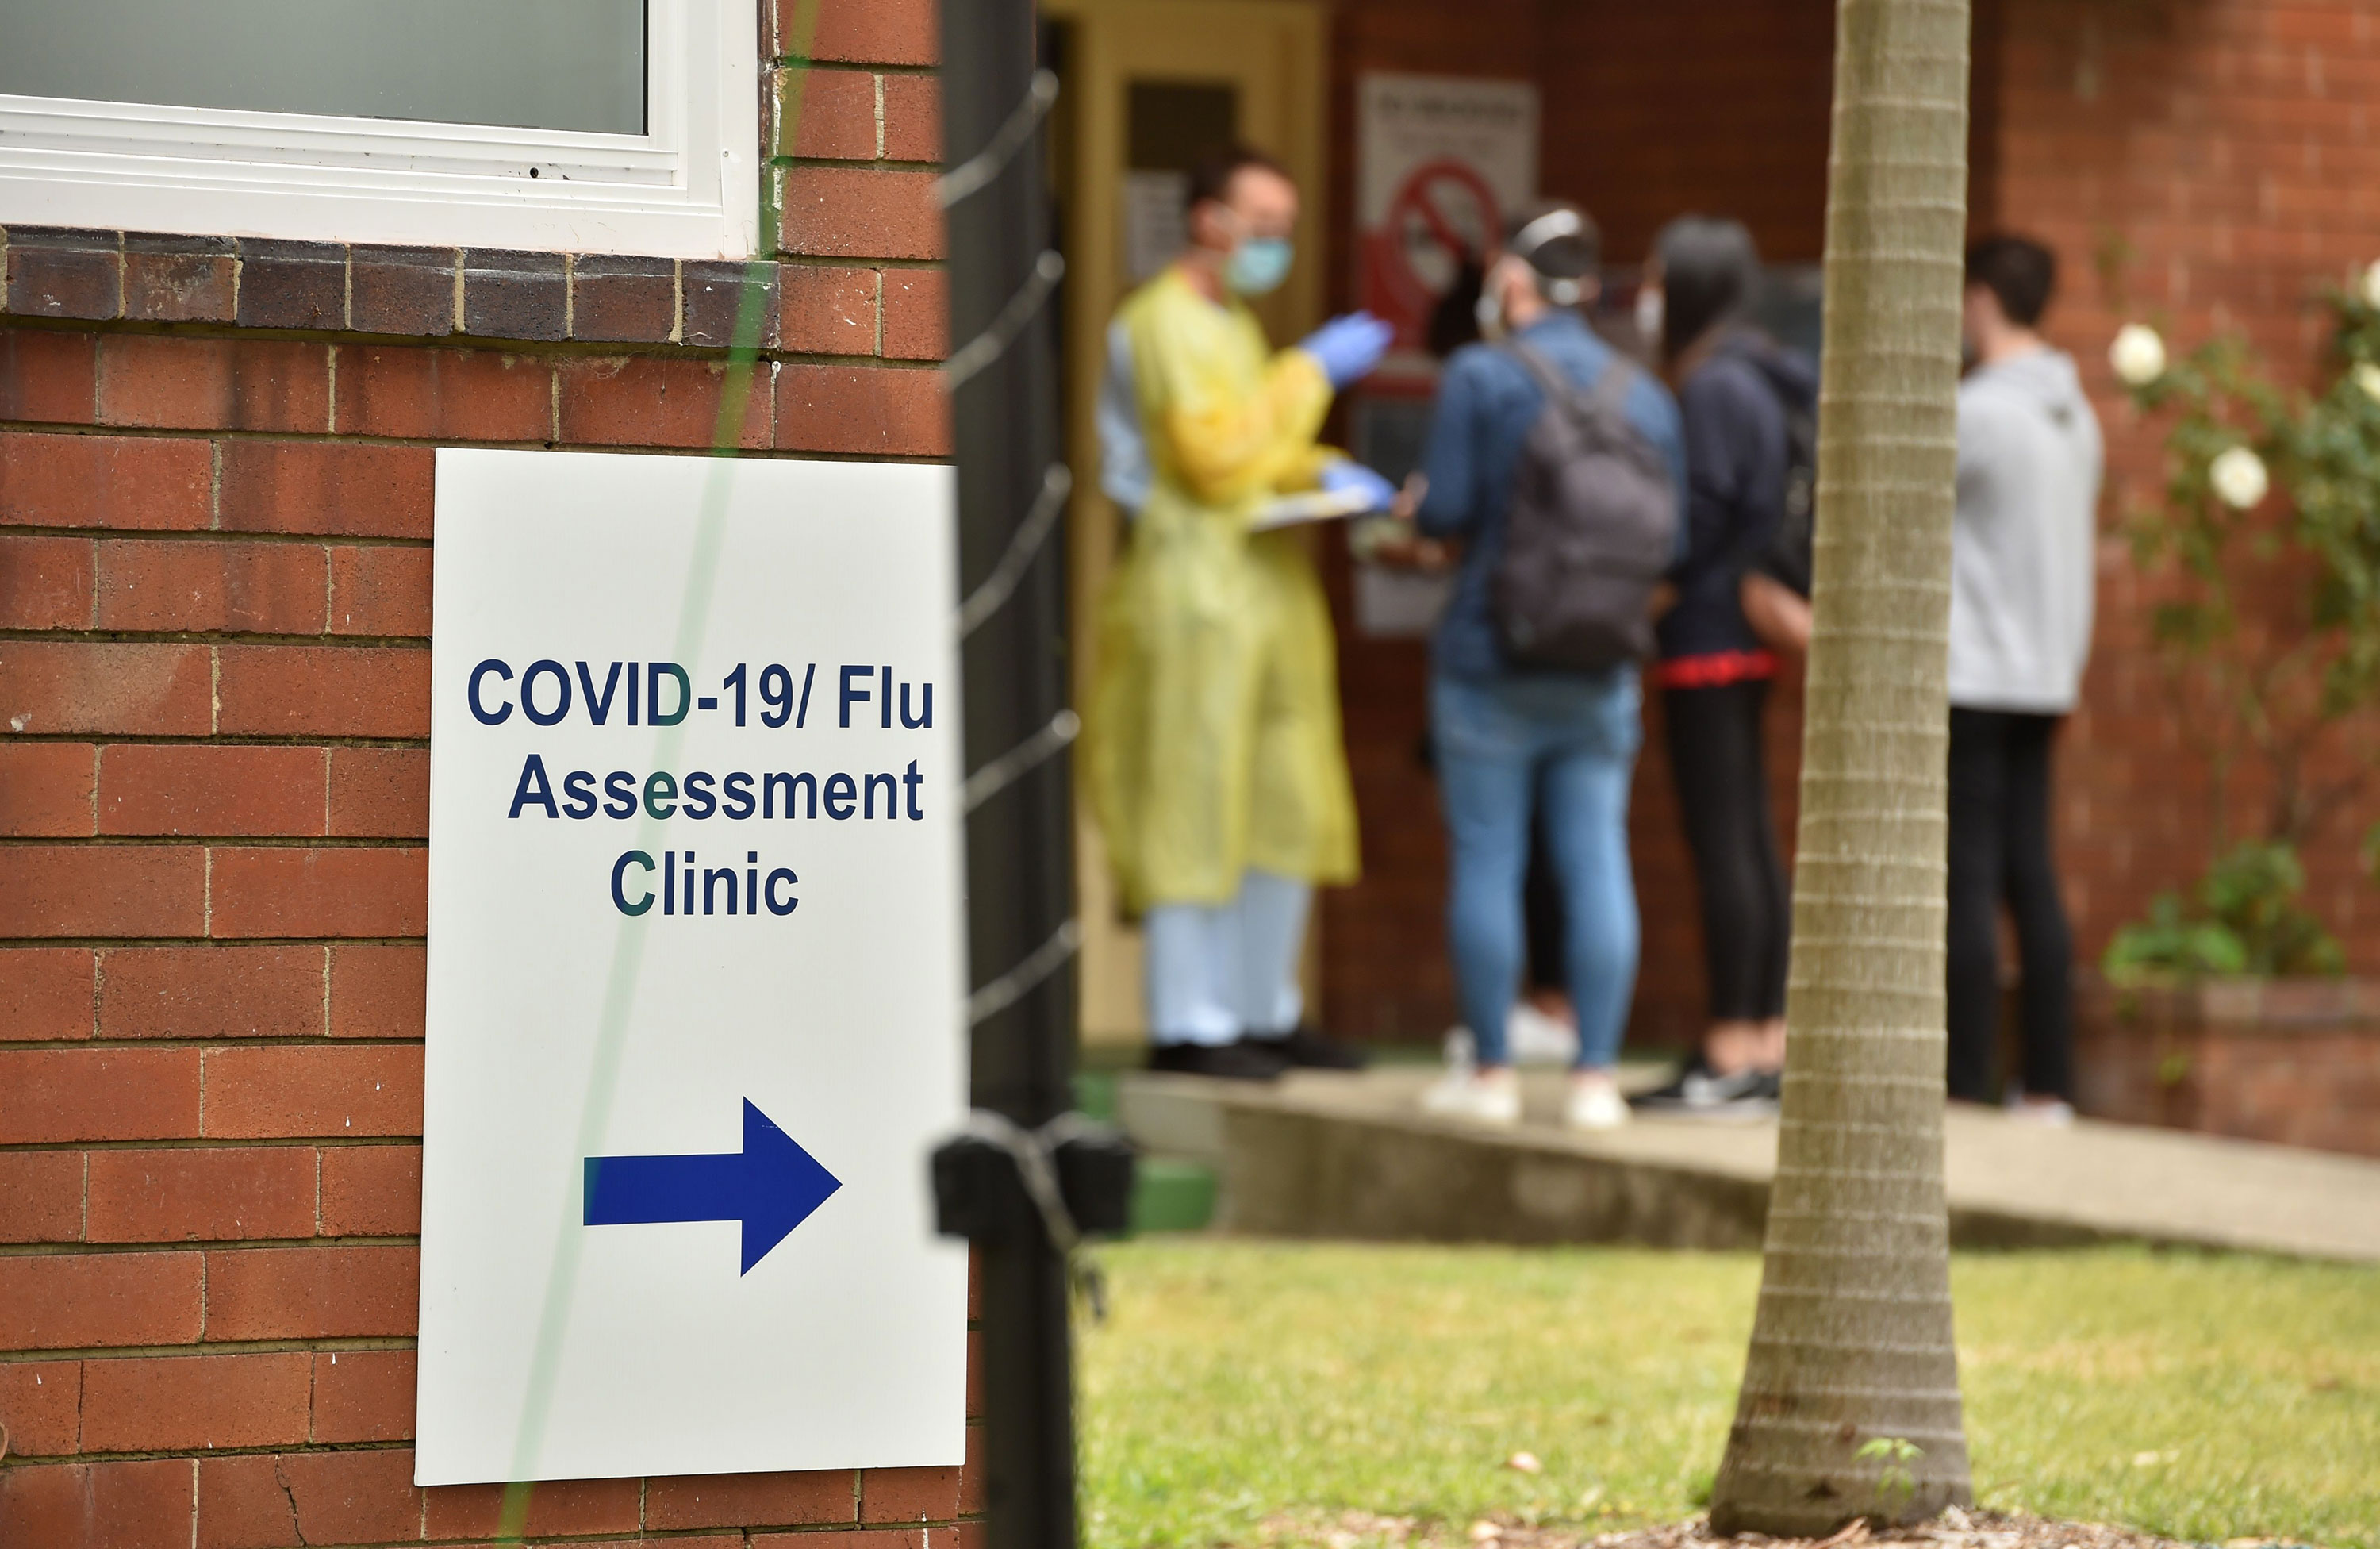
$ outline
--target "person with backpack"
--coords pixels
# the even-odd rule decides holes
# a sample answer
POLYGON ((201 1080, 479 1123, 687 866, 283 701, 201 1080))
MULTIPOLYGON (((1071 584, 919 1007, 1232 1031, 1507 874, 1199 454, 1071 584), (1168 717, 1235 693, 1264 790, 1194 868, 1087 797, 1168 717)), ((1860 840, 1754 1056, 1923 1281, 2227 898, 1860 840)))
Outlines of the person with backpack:
POLYGON ((1523 888, 1534 804, 1543 800, 1564 905, 1566 972, 1578 1022, 1578 1055, 1562 1118, 1574 1128, 1607 1129, 1629 1117, 1611 1074, 1634 985, 1640 931, 1626 834, 1627 799, 1640 737, 1638 661, 1650 653, 1652 596, 1675 556, 1683 462, 1676 409, 1666 388, 1595 336, 1577 309, 1597 294, 1598 232, 1583 209, 1565 201, 1535 201, 1515 213, 1484 278, 1479 311, 1485 339, 1453 353, 1443 371, 1413 515, 1423 535, 1463 543, 1458 580, 1432 642, 1431 725, 1451 853, 1449 933, 1460 1006, 1476 1042, 1474 1064, 1454 1068, 1424 1099, 1429 1112, 1496 1125, 1518 1122, 1521 1098, 1504 1039, 1524 957, 1523 888))
POLYGON ((1672 775, 1697 880, 1706 962, 1708 1019, 1697 1052, 1666 1086, 1636 1098, 1637 1106, 1706 1116, 1754 1116, 1775 1108, 1784 1052, 1790 893, 1772 818, 1763 747, 1764 710, 1780 641, 1762 638, 1742 604, 1747 575, 1777 566, 1807 542, 1815 483, 1815 369, 1747 323, 1759 285, 1759 258, 1748 229, 1734 220, 1689 215, 1670 222, 1658 236, 1639 311, 1640 325, 1654 321, 1666 376, 1678 395, 1687 452, 1686 553, 1670 575, 1677 599, 1658 623, 1661 658, 1652 674, 1660 689, 1672 775))

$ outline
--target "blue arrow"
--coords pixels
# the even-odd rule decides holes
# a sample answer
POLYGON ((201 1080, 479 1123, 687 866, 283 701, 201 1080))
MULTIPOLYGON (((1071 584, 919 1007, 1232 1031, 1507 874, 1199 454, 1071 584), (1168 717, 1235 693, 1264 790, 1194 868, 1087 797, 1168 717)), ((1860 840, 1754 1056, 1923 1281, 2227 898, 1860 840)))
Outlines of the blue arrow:
POLYGON ((593 1157, 584 1159, 584 1226, 607 1226, 734 1220, 742 1223, 742 1274, 747 1272, 843 1185, 747 1099, 744 1104, 744 1147, 740 1153, 593 1157))

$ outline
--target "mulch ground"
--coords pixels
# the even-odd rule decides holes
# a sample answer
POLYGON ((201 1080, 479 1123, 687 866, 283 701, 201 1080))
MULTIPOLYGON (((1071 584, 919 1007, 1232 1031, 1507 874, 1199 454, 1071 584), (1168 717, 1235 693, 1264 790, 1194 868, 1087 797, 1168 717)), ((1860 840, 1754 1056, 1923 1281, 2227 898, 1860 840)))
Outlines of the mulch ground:
MULTIPOLYGON (((2208 1549, 2121 1527, 1953 1507, 1929 1524, 1876 1531, 1861 1521, 1828 1539, 1779 1539, 1759 1534, 1714 1535, 1704 1519, 1649 1529, 1597 1533, 1487 1519, 1464 1525, 1354 1512, 1337 1514, 1284 1514, 1266 1520, 1258 1541, 1272 1549, 2208 1549)), ((2231 1540, 2220 1549, 2311 1549, 2288 1539, 2247 1538, 2231 1540)))

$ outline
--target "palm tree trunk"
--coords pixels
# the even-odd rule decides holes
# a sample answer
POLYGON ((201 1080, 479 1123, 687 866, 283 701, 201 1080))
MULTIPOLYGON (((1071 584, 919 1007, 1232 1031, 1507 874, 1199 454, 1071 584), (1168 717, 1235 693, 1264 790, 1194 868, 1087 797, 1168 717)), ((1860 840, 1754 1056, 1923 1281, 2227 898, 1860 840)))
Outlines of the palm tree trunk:
POLYGON ((1712 1502, 1714 1531, 1821 1535, 1859 1516, 1910 1520, 1969 1497, 1968 1469, 1952 1336, 1943 1180, 1947 643, 1962 241, 1965 221, 1969 7, 1967 0, 1840 0, 1828 224, 1814 640, 1810 653, 1789 1008, 1791 1034, 1761 1293, 1739 1407, 1712 1502))

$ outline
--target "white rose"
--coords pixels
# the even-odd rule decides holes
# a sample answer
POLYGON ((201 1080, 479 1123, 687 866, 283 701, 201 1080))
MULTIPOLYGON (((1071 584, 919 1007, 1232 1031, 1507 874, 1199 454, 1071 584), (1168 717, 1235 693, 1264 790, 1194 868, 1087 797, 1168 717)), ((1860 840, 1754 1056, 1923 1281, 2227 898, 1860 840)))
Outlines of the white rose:
POLYGON ((2358 364, 2353 368, 2352 376, 2357 386, 2369 396, 2380 402, 2380 366, 2366 362, 2358 364))
POLYGON ((2235 446, 2218 455, 2210 465, 2209 479, 2217 496, 2235 509, 2246 510, 2259 505, 2269 489, 2269 476, 2264 461, 2249 447, 2235 446))
POLYGON ((2360 286, 2361 294, 2366 303, 2375 308, 2380 308, 2380 261, 2375 261, 2363 273, 2360 286))
POLYGON ((2129 323, 2119 331, 2110 348, 2109 360, 2118 377, 2128 385, 2135 387, 2145 386, 2164 374, 2168 360, 2166 347, 2156 331, 2143 324, 2129 323))

